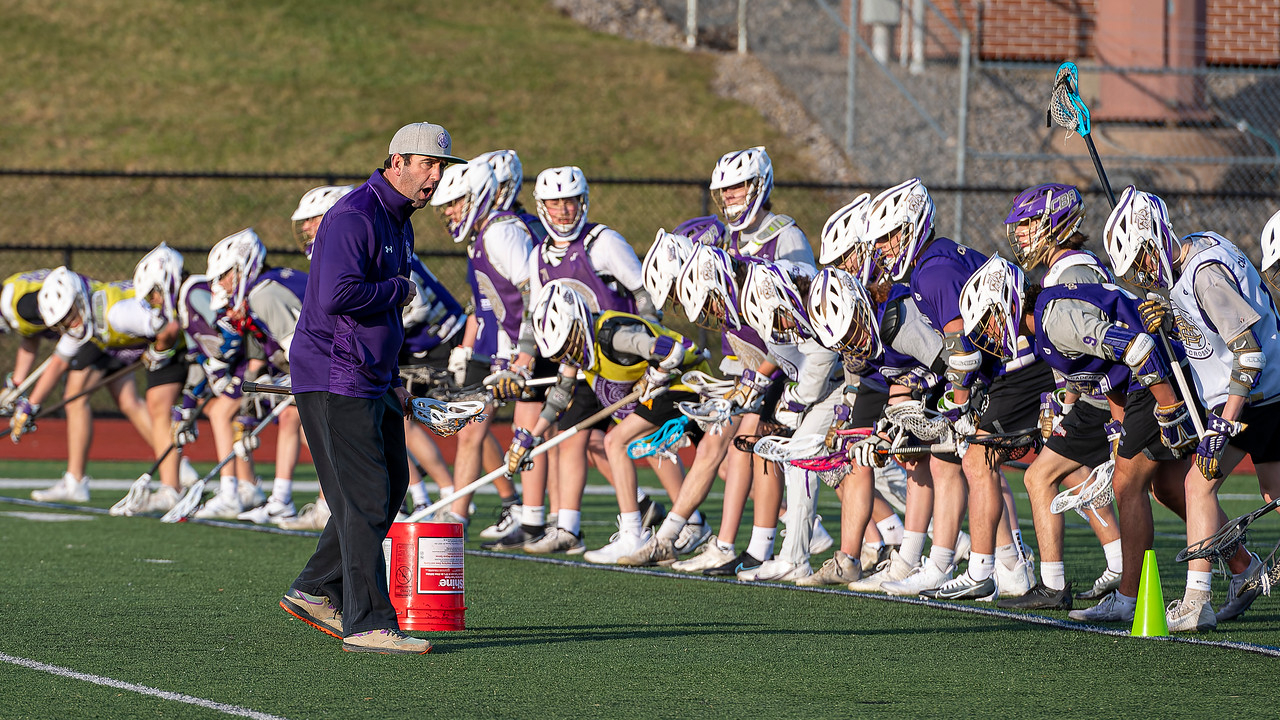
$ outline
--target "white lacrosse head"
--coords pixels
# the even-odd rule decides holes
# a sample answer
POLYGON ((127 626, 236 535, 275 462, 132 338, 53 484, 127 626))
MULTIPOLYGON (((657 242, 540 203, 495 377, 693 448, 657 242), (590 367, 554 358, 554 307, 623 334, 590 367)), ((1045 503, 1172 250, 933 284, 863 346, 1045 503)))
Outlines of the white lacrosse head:
POLYGON ((1264 279, 1274 288, 1280 289, 1280 212, 1278 212, 1268 220, 1261 234, 1261 244, 1262 256, 1261 273, 1264 279))
POLYGON ((1137 190, 1134 186, 1127 186, 1106 223, 1104 233, 1105 249, 1117 274, 1136 286, 1149 290, 1165 289, 1172 286, 1174 279, 1171 266, 1176 244, 1176 237, 1170 223, 1166 204, 1156 195, 1137 190))
POLYGON ((1010 359, 1015 356, 1022 311, 1024 277, 1021 269, 997 255, 992 255, 966 282, 961 293, 959 303, 965 333, 977 347, 999 358, 1010 359))
POLYGON ((768 200, 773 186, 773 170, 771 160, 762 145, 744 150, 727 153, 716 164, 709 187, 730 231, 740 231, 752 224, 763 206, 768 200), (745 194, 741 195, 730 192, 727 199, 725 190, 746 184, 745 194))
POLYGON ((732 257, 728 252, 720 248, 706 245, 698 245, 680 271, 675 287, 677 299, 691 322, 703 328, 718 332, 727 329, 736 330, 742 326, 738 308, 739 298, 732 257))
POLYGON ((443 171, 440 181, 430 200, 455 243, 463 242, 469 239, 478 221, 489 216, 497 190, 497 183, 491 167, 483 158, 476 158, 465 164, 450 165, 443 171))
POLYGON ((307 191, 302 197, 297 208, 291 216, 295 240, 306 255, 310 258, 318 221, 339 199, 355 189, 353 184, 343 186, 320 186, 307 191))
POLYGON ((535 186, 535 195, 538 215, 549 234, 555 239, 570 241, 576 237, 586 222, 589 205, 589 195, 587 181, 581 169, 575 166, 566 166, 544 170, 538 175, 535 186), (565 199, 579 198, 580 205, 574 218, 567 223, 554 223, 545 203, 549 200, 565 199))
POLYGON ((848 271, 855 272, 861 268, 868 246, 863 241, 866 230, 867 214, 871 199, 869 193, 863 193, 830 216, 824 225, 821 236, 819 263, 823 265, 835 264, 848 271))
POLYGON ((779 264, 762 262, 750 264, 744 281, 741 301, 743 318, 764 338, 779 344, 797 344, 814 335, 801 293, 788 270, 779 264))
POLYGON ((37 295, 38 310, 46 326, 77 339, 89 338, 97 334, 91 309, 91 290, 83 277, 73 272, 63 265, 48 273, 37 295), (79 325, 72 326, 78 318, 79 325))
POLYGON ((655 305, 660 308, 664 305, 673 288, 680 270, 692 255, 694 249, 693 242, 686 236, 666 232, 665 229, 659 229, 654 242, 647 253, 642 264, 642 281, 655 305))
POLYGON ((493 203, 493 209, 499 211, 509 211, 513 206, 522 187, 523 177, 522 165, 516 151, 508 149, 486 152, 478 157, 485 160, 491 166, 497 185, 497 194, 493 203))
POLYGON ((811 285, 808 300, 809 318, 818 342, 824 346, 839 353, 847 369, 856 372, 865 369, 867 363, 880 357, 883 353, 874 305, 862 284, 850 273, 835 267, 827 267, 818 274, 811 285))
POLYGON ((173 319, 175 315, 175 304, 182 281, 183 265, 183 256, 163 242, 138 261, 133 277, 134 296, 147 305, 151 305, 150 297, 153 292, 159 291, 161 295, 160 306, 166 319, 173 319))
POLYGON ((206 274, 209 279, 212 297, 211 307, 215 310, 231 307, 238 308, 244 303, 248 288, 255 282, 265 261, 265 248, 254 230, 247 228, 224 238, 214 245, 209 254, 206 274), (234 295, 229 295, 227 290, 222 287, 221 278, 232 271, 237 272, 234 295))
POLYGON ((892 281, 900 282, 906 279, 915 259, 932 232, 935 206, 927 189, 917 177, 882 192, 872 201, 868 210, 866 237, 873 242, 885 271, 892 281))
POLYGON ((531 316, 536 342, 543 356, 557 362, 569 364, 579 368, 589 369, 595 366, 594 329, 594 318, 584 298, 561 279, 552 281, 542 287, 531 316))

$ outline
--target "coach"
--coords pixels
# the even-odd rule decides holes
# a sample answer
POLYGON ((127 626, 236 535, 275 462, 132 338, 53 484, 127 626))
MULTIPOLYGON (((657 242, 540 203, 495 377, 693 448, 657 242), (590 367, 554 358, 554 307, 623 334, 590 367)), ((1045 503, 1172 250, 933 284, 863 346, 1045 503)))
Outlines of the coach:
POLYGON ((400 382, 397 359, 404 337, 400 311, 416 294, 407 263, 415 241, 410 215, 427 204, 446 164, 466 161, 452 155, 450 135, 440 125, 417 123, 404 126, 392 138, 384 167, 327 211, 316 235, 309 280, 291 350, 292 385, 321 486, 332 512, 315 552, 280 603, 287 612, 336 637, 342 637, 345 651, 414 654, 428 652, 431 643, 401 633, 388 593, 382 546, 409 482, 403 423, 409 395, 400 382))

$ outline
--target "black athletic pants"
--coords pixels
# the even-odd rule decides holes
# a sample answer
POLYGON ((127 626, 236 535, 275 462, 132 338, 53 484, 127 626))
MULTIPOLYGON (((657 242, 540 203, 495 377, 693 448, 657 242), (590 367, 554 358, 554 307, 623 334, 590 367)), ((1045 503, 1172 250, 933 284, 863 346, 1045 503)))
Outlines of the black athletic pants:
POLYGON ((320 538, 315 552, 291 587, 315 595, 327 596, 342 612, 345 636, 377 629, 395 629, 399 627, 389 596, 382 544, 403 501, 409 481, 403 415, 392 393, 375 399, 354 398, 325 392, 306 392, 295 397, 321 486, 332 514, 320 538))

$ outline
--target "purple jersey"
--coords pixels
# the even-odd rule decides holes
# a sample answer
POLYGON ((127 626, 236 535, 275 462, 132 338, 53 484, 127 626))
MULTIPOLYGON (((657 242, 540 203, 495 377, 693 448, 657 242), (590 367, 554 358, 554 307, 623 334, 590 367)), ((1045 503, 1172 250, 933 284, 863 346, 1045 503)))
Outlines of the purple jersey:
POLYGON ((521 218, 510 212, 493 213, 489 222, 469 249, 468 277, 472 290, 475 307, 488 309, 514 345, 515 340, 519 338, 521 322, 524 311, 524 302, 522 290, 495 267, 486 250, 484 240, 485 232, 501 222, 522 222, 521 218))
POLYGON ((453 336, 465 323, 465 309, 452 295, 438 278, 425 266, 416 254, 411 254, 409 259, 410 277, 418 287, 418 295, 412 303, 425 309, 425 317, 411 326, 407 326, 403 350, 418 355, 428 352, 453 336))
MULTIPOLYGON (((1134 392, 1142 388, 1126 364, 1086 354, 1070 358, 1056 348, 1047 334, 1042 320, 1045 309, 1050 302, 1060 299, 1069 299, 1086 303, 1097 308, 1101 316, 1134 328, 1144 327, 1137 306, 1139 301, 1115 285, 1067 283, 1046 288, 1038 296, 1034 312, 1036 331, 1035 339, 1036 353, 1067 379, 1069 386, 1094 387, 1103 394, 1116 390, 1134 392)), ((1163 354, 1163 347, 1155 351, 1163 354)))
POLYGON ((533 250, 537 256, 538 277, 540 285, 545 285, 553 280, 562 279, 569 280, 568 286, 584 296, 593 313, 612 311, 634 314, 637 310, 634 298, 627 292, 618 290, 601 277, 590 261, 589 254, 590 242, 602 226, 587 222, 578 236, 563 250, 563 255, 557 258, 559 251, 553 254, 549 250, 552 243, 544 242, 533 250))

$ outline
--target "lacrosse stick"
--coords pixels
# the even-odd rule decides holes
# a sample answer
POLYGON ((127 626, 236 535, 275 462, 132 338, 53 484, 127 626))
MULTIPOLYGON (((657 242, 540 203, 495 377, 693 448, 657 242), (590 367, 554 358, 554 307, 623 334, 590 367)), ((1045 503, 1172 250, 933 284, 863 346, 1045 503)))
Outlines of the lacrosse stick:
POLYGON ((668 420, 657 430, 634 441, 628 445, 627 452, 628 456, 633 459, 641 459, 655 455, 675 460, 675 450, 682 446, 681 442, 685 437, 690 418, 684 416, 668 420))
MULTIPOLYGON (((479 422, 485 419, 485 402, 478 400, 472 400, 445 402, 434 398, 411 398, 409 402, 412 418, 439 436, 447 437, 457 433, 470 422, 479 422)), ((258 393, 292 395, 291 387, 251 382, 245 382, 240 386, 244 393, 258 393)))
POLYGON ((926 442, 937 441, 949 432, 950 425, 949 421, 939 413, 926 411, 923 403, 919 401, 906 401, 886 406, 884 410, 884 416, 887 421, 926 442))
MULTIPOLYGON (((135 480, 124 497, 109 509, 109 514, 113 516, 132 516, 142 511, 145 507, 150 487, 150 483, 154 474, 170 453, 178 447, 176 442, 171 442, 160 458, 144 473, 135 480)), ((204 407, 213 399, 214 395, 210 394, 201 403, 192 417, 192 423, 202 414, 204 407)))
MULTIPOLYGON (((626 396, 601 410, 569 429, 561 432, 554 437, 532 448, 525 458, 529 460, 548 451, 554 447, 611 415, 619 409, 639 399, 642 390, 634 390, 626 396)), ((492 483, 499 477, 507 474, 506 465, 466 485, 439 499, 434 503, 414 512, 406 518, 404 522, 416 522, 449 505, 456 499, 471 494, 479 488, 492 483)))
MULTIPOLYGON (((111 383, 136 371, 142 365, 142 360, 140 359, 108 375, 89 387, 70 397, 66 398, 51 406, 42 408, 29 422, 33 422, 52 414, 72 402, 86 396, 111 383)), ((12 434, 14 429, 10 428, 0 435, 0 438, 6 437, 12 434)))
POLYGON ((1260 588, 1263 594, 1269 596, 1273 588, 1280 583, 1280 566, 1276 562, 1276 556, 1280 549, 1279 541, 1268 557, 1262 564, 1257 573, 1245 579, 1241 586, 1240 596, 1260 588))
POLYGON ((29 373, 22 383, 15 387, 4 391, 0 395, 0 416, 7 416, 11 414, 13 404, 31 388, 48 367, 52 359, 52 355, 34 370, 29 373))
POLYGON ((695 370, 684 373, 679 381, 703 398, 712 399, 723 399, 735 386, 734 380, 724 380, 718 379, 700 370, 695 370))
POLYGON ((753 452, 762 459, 775 462, 785 462, 795 459, 807 457, 814 457, 817 452, 825 449, 825 435, 812 434, 797 438, 774 435, 768 435, 760 438, 753 446, 753 452))
MULTIPOLYGON (((1054 88, 1046 114, 1046 127, 1051 127, 1051 121, 1071 132, 1077 132, 1084 140, 1111 208, 1115 208, 1116 200, 1091 136, 1091 126, 1089 110, 1078 93, 1078 67, 1073 62, 1063 62, 1057 72, 1054 88)), ((1199 438, 1204 439, 1205 431, 1203 422, 1190 399, 1194 396, 1181 365, 1177 360, 1168 337, 1162 327, 1157 333, 1171 365, 1183 400, 1199 438)))
POLYGON ((1000 464, 1014 460, 1018 460, 1041 447, 1043 440, 1038 426, 1023 429, 1011 432, 1003 432, 997 421, 996 426, 997 432, 993 433, 976 434, 962 438, 964 443, 985 447, 989 452, 997 455, 1000 464))
MULTIPOLYGON (((234 450, 219 461, 214 468, 192 485, 174 507, 161 517, 161 522, 172 523, 184 521, 198 509, 203 499, 205 486, 221 469, 236 457, 234 450)), ((291 396, 276 405, 266 417, 247 435, 246 439, 255 438, 288 408, 293 405, 295 398, 291 396)))
POLYGON ((850 430, 838 430, 837 435, 846 438, 838 452, 823 456, 808 458, 797 458, 787 461, 792 465, 806 471, 817 475, 824 483, 833 488, 838 487, 849 471, 851 463, 846 445, 849 439, 861 439, 869 436, 870 430, 865 428, 850 430))
POLYGON ((1077 486, 1060 492, 1051 503, 1050 509, 1053 514, 1061 514, 1069 510, 1075 510, 1083 519, 1088 520, 1085 510, 1092 510, 1103 527, 1109 526, 1099 512, 1099 508, 1109 505, 1114 497, 1112 482, 1115 463, 1113 458, 1093 469, 1086 481, 1077 486))
POLYGON ((1178 553, 1175 559, 1179 562, 1201 559, 1217 560, 1223 562, 1231 558, 1246 540, 1248 526, 1256 520, 1280 507, 1280 497, 1255 510, 1236 518, 1225 525, 1210 537, 1188 546, 1178 553))
POLYGON ((682 415, 694 421, 703 429, 713 435, 720 434, 733 416, 741 412, 742 408, 737 408, 729 401, 722 398, 713 398, 700 402, 682 401, 677 404, 677 408, 682 415))

